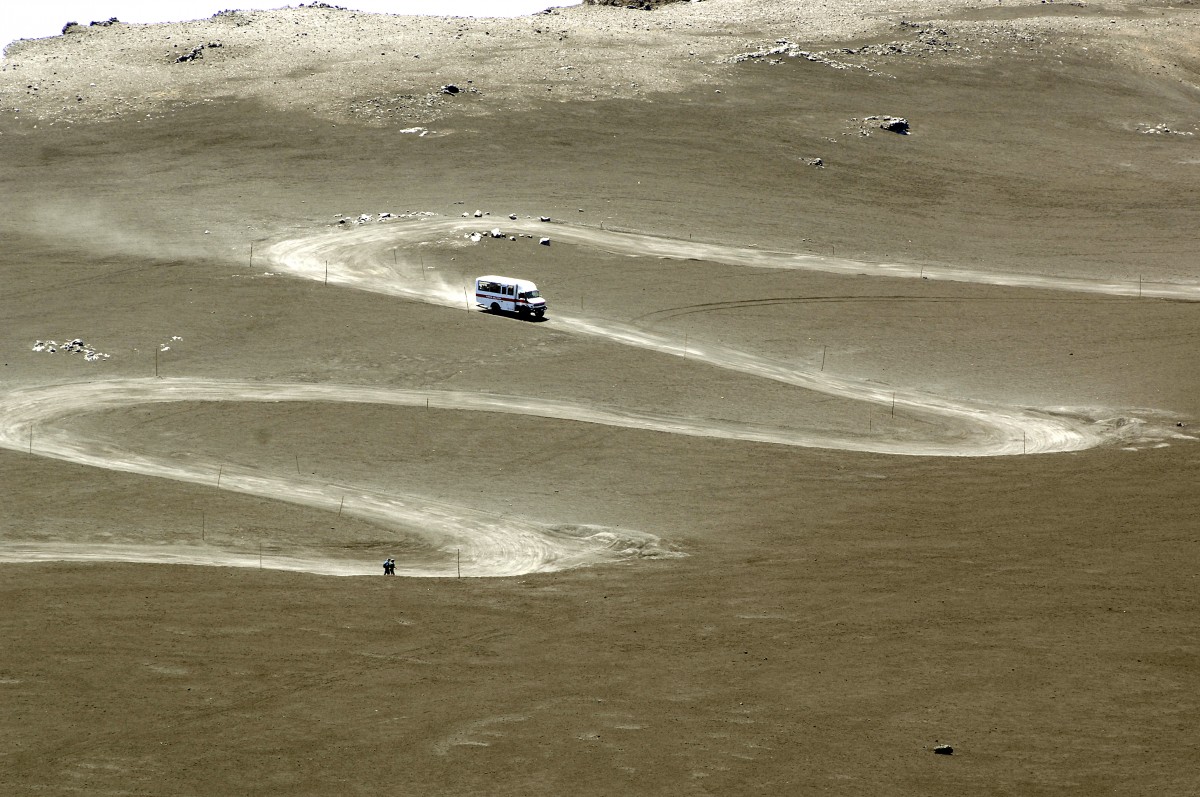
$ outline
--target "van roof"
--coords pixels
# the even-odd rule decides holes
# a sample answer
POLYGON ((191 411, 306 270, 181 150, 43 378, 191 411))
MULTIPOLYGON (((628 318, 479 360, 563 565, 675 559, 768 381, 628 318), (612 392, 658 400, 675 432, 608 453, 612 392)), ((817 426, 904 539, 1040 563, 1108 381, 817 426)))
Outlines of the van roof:
POLYGON ((532 289, 536 289, 536 285, 531 281, 517 278, 494 275, 484 275, 477 278, 476 282, 483 281, 490 281, 508 284, 514 284, 526 290, 532 289))

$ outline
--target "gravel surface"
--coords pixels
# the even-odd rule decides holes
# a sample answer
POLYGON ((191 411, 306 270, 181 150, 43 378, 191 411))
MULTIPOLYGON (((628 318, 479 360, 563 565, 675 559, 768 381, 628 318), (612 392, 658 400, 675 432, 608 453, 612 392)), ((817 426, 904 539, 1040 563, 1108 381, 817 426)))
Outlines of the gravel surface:
POLYGON ((892 3, 877 0, 837 3, 777 3, 758 0, 709 0, 665 6, 652 12, 608 7, 579 6, 513 19, 403 17, 325 8, 295 8, 256 12, 222 12, 209 19, 156 25, 75 26, 62 36, 12 43, 0 68, 0 114, 58 122, 162 112, 174 107, 222 97, 253 98, 278 109, 309 111, 329 117, 376 123, 419 124, 441 119, 450 109, 489 112, 551 98, 562 100, 647 96, 707 82, 719 88, 731 57, 784 38, 809 43, 830 43, 873 35, 891 38, 898 20, 928 18, 971 6, 965 1, 892 3), (441 92, 448 83, 463 89, 457 96, 441 92))

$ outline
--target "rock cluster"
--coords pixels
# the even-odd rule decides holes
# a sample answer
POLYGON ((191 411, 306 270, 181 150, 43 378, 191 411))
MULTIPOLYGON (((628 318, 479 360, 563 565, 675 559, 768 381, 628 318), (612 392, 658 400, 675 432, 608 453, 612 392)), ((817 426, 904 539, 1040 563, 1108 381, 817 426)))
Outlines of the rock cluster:
MULTIPOLYGON (((73 32, 77 33, 86 30, 84 26, 74 21, 70 21, 65 24, 62 29, 62 34, 65 35, 73 32)), ((118 17, 112 17, 107 20, 99 21, 92 21, 88 27, 110 27, 119 23, 118 17)))
POLYGON ((1189 131, 1184 131, 1173 129, 1164 123, 1151 126, 1149 125, 1139 125, 1139 132, 1144 134, 1165 135, 1193 136, 1195 132, 1189 131))
POLYGON ((205 49, 220 48, 223 46, 220 42, 211 42, 198 45, 188 52, 181 55, 174 59, 174 63, 184 63, 198 60, 202 58, 202 54, 205 49))
POLYGON ((71 354, 83 354, 86 361, 92 362, 102 359, 108 359, 111 355, 97 352, 91 345, 86 343, 81 339, 75 339, 60 344, 53 340, 37 340, 32 348, 33 352, 41 352, 52 353, 65 352, 71 354))
POLYGON ((375 221, 386 221, 391 219, 410 218, 421 218, 433 216, 438 214, 427 211, 416 212, 412 211, 408 211, 403 213, 381 212, 377 214, 372 214, 364 213, 354 218, 341 214, 337 214, 333 217, 339 221, 335 222, 340 225, 347 225, 352 223, 361 225, 375 221))
POLYGON ((846 56, 877 58, 893 56, 924 56, 929 54, 959 51, 964 49, 949 39, 949 34, 946 30, 928 25, 902 22, 900 26, 916 29, 915 41, 893 41, 885 43, 832 49, 820 51, 810 51, 787 39, 776 39, 775 46, 734 56, 731 60, 735 63, 760 60, 773 64, 783 63, 783 58, 800 58, 836 69, 860 69, 875 75, 884 75, 867 64, 847 62, 846 56))
POLYGON ((583 5, 607 6, 618 7, 639 10, 652 10, 657 7, 676 2, 684 2, 688 0, 583 0, 583 5))

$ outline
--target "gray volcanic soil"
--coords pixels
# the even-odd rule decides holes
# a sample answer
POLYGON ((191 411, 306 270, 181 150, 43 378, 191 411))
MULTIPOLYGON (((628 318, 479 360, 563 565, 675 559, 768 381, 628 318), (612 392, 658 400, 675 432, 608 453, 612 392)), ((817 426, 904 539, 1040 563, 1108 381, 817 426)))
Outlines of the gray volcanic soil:
POLYGON ((319 9, 229 15, 186 25, 100 27, 9 48, 0 75, 2 393, 87 382, 166 379, 496 393, 720 423, 764 424, 856 440, 907 440, 940 433, 937 419, 747 376, 697 360, 571 332, 570 315, 640 328, 696 347, 723 344, 815 374, 1074 418, 1138 420, 1163 431, 1071 453, 992 457, 900 456, 733 441, 517 415, 335 402, 181 402, 80 409, 29 432, 1 419, 3 633, 0 783, 8 793, 515 794, 1187 794, 1197 781, 1197 454, 1190 430, 1200 414, 1196 303, 1152 298, 1152 286, 1195 286, 1200 166, 1200 12, 1190 3, 1006 5, 1001 9, 863 3, 762 9, 744 0, 709 0, 643 12, 587 7, 511 21, 405 20, 319 9), (614 255, 585 246, 451 238, 398 251, 408 275, 455 285, 489 270, 532 276, 551 302, 551 320, 537 324, 290 277, 263 254, 272 243, 328 232, 337 214, 419 211, 454 218, 479 208, 481 230, 505 225, 509 213, 610 229, 880 263, 1114 281, 1127 296, 614 255), (288 556, 375 567, 386 556, 437 556, 451 576, 455 550, 381 519, 195 483, 38 456, 73 438, 107 453, 268 475, 286 485, 398 494, 542 524, 654 534, 660 547, 615 563, 504 578, 339 578, 276 569, 288 556), (111 359, 29 351, 35 340, 83 338, 111 359), (780 40, 826 56, 734 59, 780 40), (128 558, 239 563, 237 568, 105 562, 118 545, 128 558), (909 137, 862 126, 874 114, 907 116, 909 137), (218 40, 192 63, 167 57, 218 40), (50 561, 13 563, 26 550, 50 561))

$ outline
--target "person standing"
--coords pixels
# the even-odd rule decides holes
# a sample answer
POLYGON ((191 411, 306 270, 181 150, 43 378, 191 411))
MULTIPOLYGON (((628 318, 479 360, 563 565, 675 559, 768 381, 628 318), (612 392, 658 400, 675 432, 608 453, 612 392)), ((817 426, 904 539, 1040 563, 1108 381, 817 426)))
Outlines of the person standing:
POLYGON ((395 576, 395 562, 393 558, 388 558, 383 564, 384 575, 388 575, 395 576))

